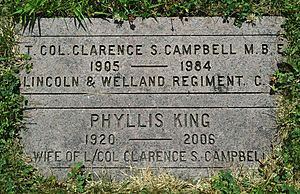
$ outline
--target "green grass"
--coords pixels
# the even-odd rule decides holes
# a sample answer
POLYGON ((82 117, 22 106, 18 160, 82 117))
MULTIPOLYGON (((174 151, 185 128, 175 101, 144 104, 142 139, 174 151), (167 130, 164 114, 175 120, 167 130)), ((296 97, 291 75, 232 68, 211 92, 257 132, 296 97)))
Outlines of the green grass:
POLYGON ((200 193, 242 193, 300 193, 300 81, 300 0, 294 0, 185 0, 157 0, 153 1, 147 0, 81 0, 0 0, 0 8, 0 120, 0 193, 200 193), (136 17, 149 18, 147 17, 172 16, 180 17, 187 16, 210 16, 235 17, 235 24, 239 26, 244 21, 251 21, 256 17, 265 15, 277 15, 286 17, 286 21, 283 27, 286 31, 285 37, 289 45, 284 54, 284 61, 274 76, 272 86, 275 92, 282 94, 277 119, 280 144, 275 147, 273 152, 268 159, 262 162, 257 173, 253 174, 224 171, 209 179, 184 181, 167 174, 156 175, 148 170, 130 177, 122 182, 116 182, 103 178, 95 181, 89 173, 83 172, 80 164, 76 165, 69 174, 68 179, 64 182, 59 182, 53 177, 43 177, 31 166, 27 163, 28 159, 23 154, 18 139, 20 130, 23 130, 22 123, 22 111, 23 97, 20 95, 18 73, 21 68, 26 68, 28 57, 20 55, 16 46, 17 38, 13 30, 15 25, 19 23, 28 28, 33 28, 34 23, 42 17, 75 17, 84 26, 83 19, 90 17, 108 17, 117 20, 125 20, 136 17))

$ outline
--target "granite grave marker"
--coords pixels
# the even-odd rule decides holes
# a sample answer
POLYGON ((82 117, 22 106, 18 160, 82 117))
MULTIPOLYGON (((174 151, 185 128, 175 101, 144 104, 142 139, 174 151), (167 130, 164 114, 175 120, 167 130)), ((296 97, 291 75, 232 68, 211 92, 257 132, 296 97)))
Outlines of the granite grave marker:
POLYGON ((54 174, 62 178, 69 168, 78 161, 96 172, 105 171, 117 177, 123 172, 128 172, 131 167, 138 168, 164 169, 180 176, 189 177, 207 176, 220 169, 241 166, 255 167, 270 151, 272 139, 275 133, 275 120, 276 106, 274 96, 270 94, 270 80, 283 51, 283 41, 280 36, 283 17, 264 17, 251 24, 246 23, 240 28, 233 25, 233 19, 229 19, 229 24, 221 18, 192 18, 177 18, 137 19, 132 23, 117 23, 112 20, 91 19, 91 23, 87 21, 85 29, 74 23, 74 19, 42 19, 31 32, 26 31, 22 36, 20 47, 22 52, 30 55, 33 68, 30 73, 21 72, 21 91, 27 100, 25 111, 27 131, 22 135, 25 152, 32 158, 32 162, 46 174, 54 174))

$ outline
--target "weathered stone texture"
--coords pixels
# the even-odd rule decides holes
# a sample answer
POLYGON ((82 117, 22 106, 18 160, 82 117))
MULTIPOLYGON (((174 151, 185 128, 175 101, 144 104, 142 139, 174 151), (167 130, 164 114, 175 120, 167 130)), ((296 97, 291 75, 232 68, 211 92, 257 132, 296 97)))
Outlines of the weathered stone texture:
POLYGON ((32 32, 24 32, 20 46, 22 51, 32 56, 33 69, 29 74, 21 73, 21 91, 28 100, 26 107, 26 120, 28 129, 23 135, 24 150, 32 157, 32 162, 46 174, 53 173, 60 177, 75 163, 82 161, 87 168, 91 168, 98 173, 106 172, 118 178, 121 172, 128 172, 130 167, 164 169, 180 176, 189 177, 206 176, 219 169, 240 166, 254 167, 258 161, 268 155, 275 130, 275 116, 276 108, 274 96, 270 95, 270 80, 280 59, 284 40, 279 36, 283 17, 264 17, 252 24, 244 23, 241 28, 234 26, 231 18, 228 23, 224 23, 222 18, 178 18, 136 19, 132 25, 127 22, 117 24, 113 20, 94 19, 86 23, 85 29, 76 25, 73 19, 41 19, 40 30, 37 24, 32 32))

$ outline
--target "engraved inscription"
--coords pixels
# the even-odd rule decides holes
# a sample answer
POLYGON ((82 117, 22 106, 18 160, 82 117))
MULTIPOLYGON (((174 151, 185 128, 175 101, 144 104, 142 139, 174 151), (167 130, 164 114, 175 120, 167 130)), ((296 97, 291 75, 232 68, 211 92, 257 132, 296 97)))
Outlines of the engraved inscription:
POLYGON ((224 24, 219 18, 190 18, 184 22, 179 19, 172 19, 173 32, 169 26, 170 18, 146 19, 137 19, 135 31, 126 26, 118 27, 110 20, 92 19, 92 23, 88 24, 86 30, 76 28, 70 19, 58 19, 53 22, 48 19, 41 19, 41 29, 35 29, 31 32, 24 32, 20 49, 32 57, 32 69, 30 73, 22 72, 20 76, 21 80, 21 91, 28 100, 26 104, 27 132, 23 135, 25 151, 31 156, 33 163, 42 168, 45 173, 51 172, 59 176, 77 162, 83 162, 86 167, 95 170, 106 170, 118 178, 120 171, 135 168, 167 169, 180 176, 207 176, 214 170, 239 166, 255 167, 269 152, 275 125, 274 117, 276 109, 269 82, 284 49, 284 41, 279 37, 282 18, 266 17, 254 26, 245 24, 239 29, 231 23, 224 24))

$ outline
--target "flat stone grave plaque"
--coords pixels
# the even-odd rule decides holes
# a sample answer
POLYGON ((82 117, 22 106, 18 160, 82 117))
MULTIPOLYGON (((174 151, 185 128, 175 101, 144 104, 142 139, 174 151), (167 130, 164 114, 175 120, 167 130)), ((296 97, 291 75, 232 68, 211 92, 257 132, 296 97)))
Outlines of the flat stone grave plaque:
POLYGON ((275 133, 275 121, 276 105, 269 83, 283 50, 283 39, 279 36, 283 17, 263 17, 252 24, 244 23, 241 28, 233 26, 233 18, 226 21, 219 17, 205 18, 190 17, 192 18, 175 18, 137 19, 130 22, 115 22, 109 19, 92 19, 86 22, 84 28, 70 18, 50 19, 41 19, 31 32, 26 31, 22 36, 20 45, 22 53, 29 54, 32 58, 32 69, 29 73, 21 72, 21 92, 26 98, 25 113, 27 130, 23 134, 24 151, 32 158, 32 162, 47 175, 52 174, 63 177, 72 165, 81 161, 87 169, 91 169, 98 174, 105 172, 115 177, 119 177, 133 169, 162 169, 183 177, 193 177, 208 176, 221 169, 245 166, 252 168, 270 152, 272 139, 275 133))

